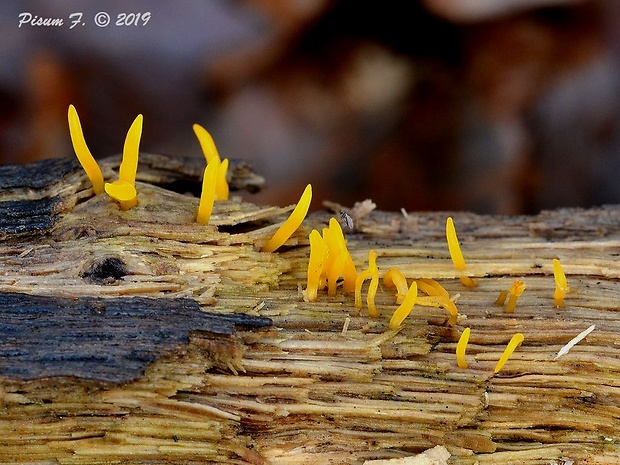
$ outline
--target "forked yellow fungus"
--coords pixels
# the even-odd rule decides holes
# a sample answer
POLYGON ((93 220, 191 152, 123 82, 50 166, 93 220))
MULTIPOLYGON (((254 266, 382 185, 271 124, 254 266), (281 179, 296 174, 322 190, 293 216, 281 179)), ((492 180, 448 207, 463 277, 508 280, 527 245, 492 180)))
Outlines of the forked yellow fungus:
POLYGON ((367 296, 367 302, 369 309, 369 315, 372 317, 378 317, 379 315, 376 309, 375 301, 374 300, 377 292, 379 276, 378 275, 378 269, 376 263, 376 255, 375 251, 371 249, 369 253, 369 267, 358 275, 355 284, 355 302, 354 304, 355 308, 361 309, 362 307, 361 292, 363 283, 366 279, 371 278, 367 296))
POLYGON ((416 281, 413 281, 411 285, 406 293, 402 303, 400 305, 396 310, 392 316, 389 323, 389 329, 397 329, 412 310, 416 302, 417 298, 418 290, 416 281))
POLYGON ((509 358, 518 346, 523 342, 524 338, 523 333, 517 333, 512 337, 507 346, 504 352, 495 366, 494 373, 498 373, 503 367, 509 358))
MULTIPOLYGON (((466 265, 458 240, 452 217, 448 217, 446 223, 446 237, 451 258, 457 271, 465 271, 466 265)), ((477 281, 464 275, 459 277, 463 285, 467 287, 474 287, 478 285, 477 281)))
POLYGON ((312 230, 309 236, 310 246, 310 255, 307 274, 307 287, 304 294, 304 299, 310 302, 315 301, 317 297, 324 265, 328 252, 327 246, 324 240, 318 231, 312 230))
POLYGON ((555 307, 560 308, 564 308, 564 298, 568 290, 567 280, 564 272, 559 260, 557 259, 553 259, 553 266, 555 283, 554 302, 555 307))
POLYGON ((216 181, 219 165, 219 159, 215 159, 210 163, 208 163, 205 169, 203 179, 202 190, 196 220, 196 222, 203 224, 208 224, 211 216, 215 199, 216 181))
POLYGON ((312 197, 312 189, 310 184, 308 184, 305 189, 299 201, 290 216, 276 232, 273 237, 264 244, 261 250, 264 252, 273 252, 285 243, 290 237, 300 226, 308 212, 312 197))
POLYGON ((468 368, 468 364, 465 356, 466 350, 470 335, 470 328, 468 327, 463 330, 456 347, 456 355, 458 367, 464 369, 468 368))
POLYGON ((194 132, 199 142, 204 156, 208 164, 215 156, 219 159, 219 154, 217 150, 216 146, 211 135, 205 128, 198 124, 194 124, 193 127, 194 132))
POLYGON ((516 280, 508 290, 509 294, 508 301, 506 308, 506 313, 513 313, 516 307, 517 301, 520 296, 526 288, 526 284, 520 280, 516 280))
POLYGON ((122 210, 127 210, 133 207, 137 204, 137 193, 135 189, 135 180, 137 171, 139 151, 139 145, 141 137, 143 124, 143 117, 140 113, 136 118, 128 131, 125 141, 123 152, 122 162, 119 169, 119 181, 105 184, 105 191, 113 198, 119 202, 122 210))
POLYGON ((76 110, 74 106, 70 104, 68 111, 68 121, 71 139, 74 150, 79 161, 85 171, 93 186, 93 190, 96 194, 100 194, 104 192, 104 181, 102 172, 87 146, 84 137, 80 121, 76 110))
POLYGON ((332 217, 329 222, 329 228, 327 228, 327 237, 324 230, 324 238, 328 244, 330 252, 334 254, 333 266, 341 266, 335 262, 342 260, 342 265, 341 275, 343 278, 343 285, 345 292, 355 292, 355 282, 357 277, 357 273, 355 266, 348 250, 342 229, 340 224, 336 219, 332 217))
POLYGON ((397 291, 396 297, 397 299, 397 303, 402 303, 403 300, 408 290, 408 287, 406 279, 400 270, 393 268, 385 273, 383 277, 383 282, 385 287, 390 288, 396 287, 397 291))

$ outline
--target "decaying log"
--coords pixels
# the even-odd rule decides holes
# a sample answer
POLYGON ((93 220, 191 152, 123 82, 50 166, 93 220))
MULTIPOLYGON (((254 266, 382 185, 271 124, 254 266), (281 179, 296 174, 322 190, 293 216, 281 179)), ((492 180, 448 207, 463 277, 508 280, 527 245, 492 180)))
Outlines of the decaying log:
MULTIPOLYGON (((234 196, 231 201, 217 202, 209 226, 194 223, 198 200, 189 194, 200 181, 200 169, 160 156, 140 156, 138 207, 123 212, 107 195, 93 196, 87 178, 73 160, 56 160, 29 167, 0 167, 0 463, 359 464, 372 460, 408 457, 439 445, 448 448, 451 464, 620 463, 620 207, 557 210, 532 217, 493 217, 453 212, 469 273, 480 281, 477 288, 463 288, 449 257, 444 230, 447 213, 392 213, 376 211, 355 218, 355 230, 344 229, 358 271, 366 267, 369 249, 375 249, 381 273, 397 267, 409 278, 437 278, 457 301, 460 321, 452 327, 443 309, 417 306, 398 330, 388 330, 389 319, 397 305, 393 290, 380 288, 376 299, 380 317, 375 320, 353 306, 353 296, 339 289, 334 297, 320 291, 317 302, 303 301, 310 229, 323 229, 331 215, 329 211, 313 212, 281 251, 260 253, 260 246, 272 235, 291 208, 257 206, 234 196), (554 308, 552 258, 560 258, 570 285, 565 308, 554 308), (528 285, 513 314, 493 304, 500 291, 508 289, 516 278, 528 285), (493 370, 509 339, 520 331, 526 340, 497 375, 493 370), (453 352, 464 327, 471 327, 467 369, 458 368, 453 352), (597 328, 564 356, 554 359, 562 346, 593 323, 597 328)), ((240 164, 232 179, 238 187, 257 188, 263 182, 240 164)), ((114 178, 118 158, 102 163, 105 178, 114 178)))

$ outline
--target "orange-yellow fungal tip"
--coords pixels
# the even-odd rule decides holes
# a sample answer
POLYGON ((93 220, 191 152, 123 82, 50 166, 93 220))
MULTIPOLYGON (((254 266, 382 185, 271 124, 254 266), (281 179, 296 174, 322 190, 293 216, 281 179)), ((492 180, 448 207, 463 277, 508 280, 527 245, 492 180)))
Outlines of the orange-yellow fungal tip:
POLYGON ((312 189, 310 184, 308 184, 305 189, 299 201, 290 216, 276 232, 272 238, 267 241, 261 250, 264 252, 272 252, 281 247, 299 227, 303 221, 308 212, 312 197, 312 189))
POLYGON ((402 303, 403 299, 407 292, 408 286, 405 278, 401 271, 395 268, 393 268, 384 274, 383 278, 383 282, 386 287, 391 288, 396 287, 397 291, 397 303, 402 303))
POLYGON ((196 220, 196 222, 203 224, 208 224, 211 216, 215 199, 216 181, 219 165, 218 160, 214 160, 214 162, 208 164, 204 172, 202 190, 196 220))
POLYGON ((74 106, 70 104, 68 111, 68 121, 71 139, 74 150, 79 161, 85 171, 93 186, 93 190, 96 194, 100 194, 104 192, 104 181, 102 172, 87 146, 84 137, 80 121, 76 110, 74 106))
POLYGON ((504 352, 495 366, 494 373, 498 373, 503 367, 509 358, 518 346, 523 342, 524 338, 523 334, 517 333, 512 337, 507 346, 504 352))
MULTIPOLYGON (((448 217, 446 223, 446 236, 450 255, 455 267, 459 271, 464 271, 466 268, 466 264, 463 255, 461 251, 452 217, 448 217)), ((476 280, 466 276, 461 276, 459 279, 464 286, 469 287, 476 287, 478 284, 476 280)))
POLYGON ((508 303, 506 307, 506 313, 513 313, 516 307, 517 301, 520 296, 526 288, 526 284, 520 280, 516 280, 510 288, 509 293, 510 295, 508 299, 508 303))
POLYGON ((413 281, 411 285, 406 293, 403 301, 393 314, 389 324, 389 329, 397 329, 408 315, 409 315, 415 304, 417 299, 418 289, 416 281, 413 281))
POLYGON ((553 266, 555 283, 554 302, 555 307, 560 308, 564 308, 564 298, 568 290, 567 280, 564 272, 559 260, 557 259, 553 259, 553 266))
POLYGON ((119 177, 120 181, 126 182, 134 186, 137 171, 139 151, 139 145, 141 137, 143 124, 143 117, 140 113, 135 119, 127 133, 124 146, 122 162, 119 169, 119 177))
POLYGON ((114 199, 119 202, 121 210, 125 211, 137 205, 137 193, 135 187, 131 184, 127 182, 119 180, 112 183, 105 183, 105 192, 114 199))
POLYGON ((456 347, 456 355, 458 367, 464 369, 468 368, 468 364, 465 356, 466 350, 470 335, 470 328, 468 327, 463 330, 463 332, 460 337, 456 347))
POLYGON ((304 300, 311 302, 317 299, 318 290, 321 285, 321 277, 328 252, 327 246, 318 231, 314 230, 309 234, 310 246, 310 256, 308 265, 307 280, 307 287, 304 294, 304 300))
POLYGON ((198 124, 194 124, 193 127, 194 132, 200 144, 203 153, 208 164, 214 158, 220 158, 215 144, 211 135, 205 128, 198 124))

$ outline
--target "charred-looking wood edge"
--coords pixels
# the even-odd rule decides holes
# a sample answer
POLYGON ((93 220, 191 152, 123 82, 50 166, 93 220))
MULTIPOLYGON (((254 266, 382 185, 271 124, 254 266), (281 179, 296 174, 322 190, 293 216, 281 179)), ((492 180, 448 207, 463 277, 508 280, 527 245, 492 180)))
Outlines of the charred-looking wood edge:
POLYGON ((71 299, 15 293, 0 293, 0 376, 23 380, 30 380, 51 377, 74 377, 118 384, 138 379, 144 372, 147 365, 181 344, 188 343, 191 331, 202 331, 221 336, 232 335, 237 325, 252 328, 269 327, 272 323, 271 319, 247 314, 230 314, 226 315, 202 312, 197 302, 191 299, 156 299, 139 297, 117 298, 87 298, 71 299))
POLYGON ((0 240, 5 239, 8 235, 22 237, 32 235, 40 235, 45 233, 53 227, 56 221, 60 206, 62 202, 59 196, 37 200, 24 200, 0 202, 0 240))
POLYGON ((79 162, 74 158, 59 158, 57 159, 49 159, 36 162, 26 165, 6 165, 0 166, 0 189, 42 189, 52 184, 59 182, 68 174, 76 170, 80 167, 79 162))

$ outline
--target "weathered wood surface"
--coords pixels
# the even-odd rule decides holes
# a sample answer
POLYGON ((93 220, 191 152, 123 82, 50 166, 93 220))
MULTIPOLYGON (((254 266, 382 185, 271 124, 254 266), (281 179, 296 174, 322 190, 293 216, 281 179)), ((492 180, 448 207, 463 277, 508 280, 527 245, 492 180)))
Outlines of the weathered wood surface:
MULTIPOLYGON (((0 212, 12 211, 16 201, 53 201, 53 209, 0 216, 0 295, 5 303, 26 299, 30 304, 0 307, 0 463, 103 463, 362 464, 365 460, 408 456, 436 445, 445 445, 452 454, 448 464, 620 463, 620 260, 620 208, 614 206, 585 210, 561 210, 532 217, 491 217, 462 213, 453 214, 470 274, 480 279, 478 288, 463 288, 450 261, 444 235, 446 213, 401 214, 375 211, 355 221, 356 231, 345 230, 350 250, 360 271, 373 247, 381 272, 397 266, 408 278, 437 278, 457 300, 460 318, 455 327, 448 326, 444 310, 417 306, 399 331, 389 331, 387 323, 396 306, 393 291, 380 288, 376 299, 381 318, 373 319, 353 308, 353 296, 340 291, 333 298, 321 293, 317 302, 307 303, 302 298, 308 254, 307 235, 311 229, 325 227, 329 212, 313 213, 284 250, 269 254, 259 252, 259 247, 274 231, 289 209, 257 206, 237 199, 217 204, 209 227, 193 223, 198 199, 151 185, 164 177, 141 161, 138 207, 123 213, 107 196, 93 197, 86 179, 76 165, 38 186, 3 186, 0 190, 0 212), (563 309, 553 307, 552 258, 561 258, 571 289, 563 309), (497 295, 519 277, 528 284, 513 315, 493 305, 497 295), (223 315, 245 314, 236 330, 216 331, 204 324, 205 312, 223 315), (60 305, 51 309, 53 324, 32 310, 43 299, 69 300, 64 338, 60 305), (499 374, 492 371, 510 336, 521 331, 526 339, 499 374), (462 328, 471 327, 467 369, 458 369, 453 351, 462 328), (135 341, 115 339, 109 325, 123 327, 122 302, 158 302, 148 308, 127 306, 127 327, 118 332, 135 341), (597 328, 562 358, 553 360, 562 345, 593 323, 597 328), (31 376, 18 367, 33 354, 50 353, 36 360, 43 376, 31 376), (142 352, 127 347, 150 338, 157 341, 157 350, 142 352), (60 339, 48 338, 32 351, 38 337, 52 326, 60 339), (144 364, 124 364, 120 352, 144 364), (274 324, 253 329, 247 322, 269 322, 274 324), (79 353, 100 353, 100 357, 80 358, 79 353), (14 337, 22 330, 33 333, 27 338, 14 337), (181 301, 191 309, 174 310, 181 301)), ((175 185, 174 168, 160 184, 175 185)), ((111 161, 103 173, 110 178, 115 165, 111 161)))

